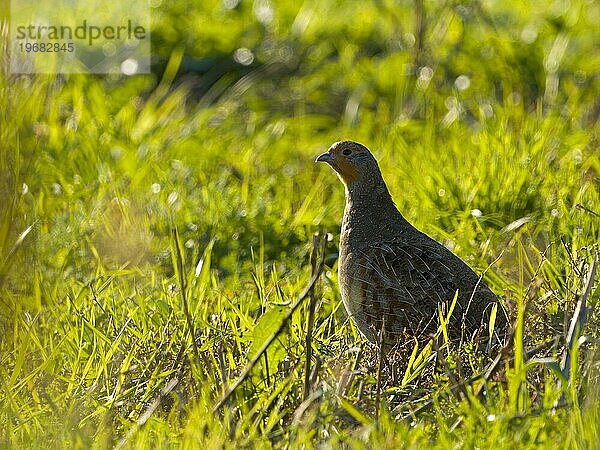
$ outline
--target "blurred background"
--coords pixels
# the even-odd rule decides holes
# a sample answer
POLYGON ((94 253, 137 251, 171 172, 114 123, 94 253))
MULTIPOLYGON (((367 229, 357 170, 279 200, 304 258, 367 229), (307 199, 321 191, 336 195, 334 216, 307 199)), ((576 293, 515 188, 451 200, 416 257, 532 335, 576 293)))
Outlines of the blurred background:
MULTIPOLYGON (((46 223, 46 213, 68 199, 70 207, 61 220, 52 213, 52 228, 61 237, 42 244, 65 248, 65 236, 83 236, 90 221, 96 246, 117 261, 141 258, 173 220, 189 230, 188 240, 202 235, 201 246, 218 237, 223 259, 241 251, 244 260, 261 238, 271 257, 295 248, 317 226, 335 231, 343 206, 342 193, 331 174, 313 167, 313 157, 338 139, 355 139, 370 147, 379 159, 401 209, 419 225, 440 226, 452 231, 458 213, 481 212, 480 222, 498 229, 531 214, 544 216, 543 227, 556 222, 565 195, 562 181, 545 194, 543 177, 567 160, 578 167, 598 148, 600 7, 597 1, 457 1, 291 2, 226 0, 194 2, 152 2, 152 75, 78 75, 27 77, 3 75, 3 168, 13 168, 4 181, 4 198, 25 189, 28 193, 15 197, 41 209, 21 223, 22 230, 34 219, 46 223), (99 233, 98 225, 122 220, 122 205, 114 204, 127 192, 129 220, 99 233), (77 201, 86 205, 70 233, 64 232, 77 201), (323 190, 335 196, 331 205, 323 209, 323 190), (119 240, 113 234, 126 225, 138 231, 123 230, 119 240), (514 171, 512 165, 522 163, 527 171, 514 171), (148 214, 166 216, 156 223, 148 214)), ((597 180, 596 163, 575 174, 578 184, 582 174, 597 180)), ((574 182, 573 174, 564 173, 568 186, 574 182)), ((6 242, 18 237, 18 226, 6 242)))
POLYGON ((27 226, 37 222, 33 255, 48 252, 47 262, 59 271, 89 271, 70 260, 79 252, 114 267, 127 261, 169 264, 168 229, 177 224, 189 246, 199 250, 214 241, 219 270, 228 275, 248 266, 253 249, 260 247, 271 261, 304 254, 308 237, 316 228, 336 232, 343 207, 343 193, 334 176, 311 161, 333 142, 345 138, 361 141, 375 152, 400 209, 417 225, 452 246, 451 235, 468 222, 473 245, 518 220, 533 226, 535 237, 566 231, 558 219, 578 201, 568 198, 588 181, 596 196, 598 188, 597 161, 600 68, 600 4, 592 0, 543 2, 383 0, 373 2, 227 0, 194 2, 152 2, 152 74, 129 77, 122 75, 70 75, 30 77, 2 74, 3 197, 9 208, 4 208, 4 253, 27 226))

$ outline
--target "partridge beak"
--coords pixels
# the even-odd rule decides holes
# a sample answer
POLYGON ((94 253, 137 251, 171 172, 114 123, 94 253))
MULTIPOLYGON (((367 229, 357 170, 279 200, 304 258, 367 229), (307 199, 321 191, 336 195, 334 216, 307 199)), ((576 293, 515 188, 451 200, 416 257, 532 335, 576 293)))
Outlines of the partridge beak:
POLYGON ((329 152, 327 152, 322 154, 316 158, 315 162, 324 162, 328 163, 332 162, 334 158, 332 154, 329 152))

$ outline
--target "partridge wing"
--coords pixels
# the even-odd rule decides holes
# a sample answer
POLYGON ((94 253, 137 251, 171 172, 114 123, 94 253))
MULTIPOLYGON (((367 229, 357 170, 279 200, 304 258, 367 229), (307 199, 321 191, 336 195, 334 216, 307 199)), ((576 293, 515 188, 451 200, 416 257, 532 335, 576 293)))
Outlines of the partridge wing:
POLYGON ((380 329, 385 315, 386 332, 399 335, 406 332, 417 337, 434 332, 439 324, 439 307, 446 315, 458 289, 459 298, 453 312, 453 330, 459 333, 460 325, 456 326, 457 319, 461 319, 463 311, 461 300, 473 292, 467 292, 465 280, 465 269, 476 278, 470 268, 449 251, 435 241, 419 240, 380 243, 361 249, 356 256, 355 263, 360 266, 359 274, 363 285, 364 294, 362 308, 370 327, 375 331, 380 329))

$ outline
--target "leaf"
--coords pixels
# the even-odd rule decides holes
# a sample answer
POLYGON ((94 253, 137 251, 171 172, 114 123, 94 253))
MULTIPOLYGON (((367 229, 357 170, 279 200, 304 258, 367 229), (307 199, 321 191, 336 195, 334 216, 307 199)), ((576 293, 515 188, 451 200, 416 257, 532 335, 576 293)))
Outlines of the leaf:
POLYGON ((408 362, 404 376, 403 375, 402 386, 403 386, 409 382, 413 377, 413 365, 415 361, 418 352, 419 344, 418 346, 418 342, 415 338, 415 344, 408 362))
MULTIPOLYGON (((269 310, 264 314, 260 318, 254 329, 253 334, 252 343, 248 351, 247 357, 250 360, 255 356, 263 345, 275 332, 287 314, 289 308, 281 306, 269 310)), ((279 364, 286 356, 286 350, 279 337, 269 347, 266 353, 268 360, 269 367, 271 372, 276 369, 279 364)))
POLYGON ((372 424, 373 420, 371 419, 351 403, 343 398, 339 399, 341 405, 343 409, 362 425, 365 426, 372 424))
POLYGON ((550 357, 541 357, 539 358, 535 357, 527 361, 526 365, 527 369, 537 365, 541 365, 544 366, 556 375, 558 379, 560 379, 562 383, 566 383, 567 381, 561 369, 559 361, 557 359, 550 357))
POLYGON ((491 341, 493 337, 496 318, 497 315, 498 305, 497 303, 494 303, 491 310, 490 317, 488 325, 489 339, 491 343, 491 341))
POLYGON ((210 282, 210 277, 211 261, 212 251, 215 241, 213 237, 206 247, 201 258, 199 260, 196 266, 194 274, 195 278, 198 279, 198 283, 203 287, 207 287, 210 282))

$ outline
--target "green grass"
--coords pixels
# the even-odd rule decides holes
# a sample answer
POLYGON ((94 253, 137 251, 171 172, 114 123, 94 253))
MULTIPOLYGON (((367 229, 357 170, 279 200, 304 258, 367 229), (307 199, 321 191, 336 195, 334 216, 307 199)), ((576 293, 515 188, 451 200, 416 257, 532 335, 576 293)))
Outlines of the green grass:
MULTIPOLYGON (((600 437, 598 361, 599 313, 592 309, 582 333, 588 339, 574 350, 570 382, 561 379, 559 367, 569 322, 598 248, 600 201, 599 115, 600 7, 594 2, 524 2, 520 9, 497 2, 426 2, 421 16, 418 1, 383 1, 361 6, 352 2, 272 2, 273 21, 261 23, 252 2, 243 1, 231 10, 219 2, 165 2, 153 11, 154 74, 134 77, 84 76, 18 76, 0 73, 0 448, 221 448, 296 448, 320 446, 355 448, 552 448, 597 448, 600 437), (479 272, 512 310, 517 323, 513 351, 479 396, 482 379, 469 384, 461 396, 450 393, 451 378, 480 372, 489 361, 464 349, 442 347, 437 359, 432 348, 416 348, 384 368, 380 406, 376 406, 377 355, 347 319, 337 287, 336 256, 344 189, 331 171, 312 161, 334 141, 349 137, 373 149, 398 207, 412 223, 449 247, 479 272), (317 285, 312 364, 320 363, 309 402, 303 403, 308 301, 303 303, 254 369, 216 415, 212 408, 285 315, 310 278, 311 243, 314 232, 331 232, 335 239, 325 249, 325 270, 317 285), (239 46, 253 50, 256 62, 246 68, 222 64, 239 46), (521 350, 558 336, 560 340, 529 361, 521 350), (431 408, 410 417, 419 406, 433 398, 431 408), (160 394, 175 378, 178 382, 168 394, 160 394)), ((599 296, 595 285, 587 300, 592 308, 599 296)))

